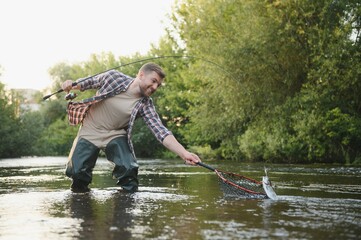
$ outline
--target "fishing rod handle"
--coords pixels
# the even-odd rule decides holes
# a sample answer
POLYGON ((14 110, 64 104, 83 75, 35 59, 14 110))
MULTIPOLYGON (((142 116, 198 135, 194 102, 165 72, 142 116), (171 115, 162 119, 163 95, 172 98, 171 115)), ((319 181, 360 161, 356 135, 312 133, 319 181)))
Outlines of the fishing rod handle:
MULTIPOLYGON (((78 85, 76 84, 80 83, 75 81, 71 83, 73 84, 70 86, 74 87, 78 85)), ((64 91, 64 89, 59 89, 58 91, 53 94, 56 94, 64 91)), ((70 90, 72 90, 71 88, 70 90)))
MULTIPOLYGON (((60 89, 55 92, 50 94, 43 97, 43 100, 46 100, 52 96, 56 94, 60 93, 64 91, 63 89, 60 89)), ((72 87, 76 86, 79 82, 73 82, 72 85, 72 87)))

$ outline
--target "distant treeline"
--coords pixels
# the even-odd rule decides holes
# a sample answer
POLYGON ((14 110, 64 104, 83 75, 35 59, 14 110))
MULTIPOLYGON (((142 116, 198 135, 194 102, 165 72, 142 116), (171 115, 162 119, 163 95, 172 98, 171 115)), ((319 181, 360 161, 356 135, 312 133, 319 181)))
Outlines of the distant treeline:
MULTIPOLYGON (((52 91, 59 89, 61 81, 85 77, 133 61, 155 56, 183 55, 194 56, 199 58, 168 58, 153 60, 164 68, 167 73, 166 84, 155 94, 154 99, 160 115, 165 124, 183 144, 193 151, 197 152, 205 159, 213 158, 246 161, 258 161, 296 163, 334 163, 361 164, 361 46, 360 41, 361 3, 354 0, 312 0, 256 1, 242 0, 216 1, 182 0, 174 8, 167 34, 146 54, 116 57, 111 53, 94 54, 88 61, 76 64, 59 63, 49 70, 54 82, 52 91)), ((76 127, 68 126, 64 94, 58 94, 45 102, 41 102, 40 112, 19 112, 19 97, 10 92, 5 93, 4 86, 0 85, 1 98, 0 103, 0 158, 36 155, 67 155, 77 131, 76 127)), ((138 157, 173 157, 154 138, 140 120, 134 131, 133 139, 138 157)), ((142 63, 119 68, 127 74, 134 77, 142 63)), ((93 95, 92 91, 79 93, 78 100, 93 95)))

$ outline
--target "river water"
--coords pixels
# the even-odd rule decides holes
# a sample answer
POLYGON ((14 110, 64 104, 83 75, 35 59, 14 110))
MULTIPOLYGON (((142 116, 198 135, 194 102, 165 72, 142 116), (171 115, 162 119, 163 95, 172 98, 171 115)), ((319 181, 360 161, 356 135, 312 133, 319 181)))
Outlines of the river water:
MULTIPOLYGON (((139 176, 140 182, 139 192, 132 194, 122 192, 115 186, 115 182, 111 177, 112 165, 100 157, 94 170, 94 177, 90 193, 72 193, 69 189, 70 181, 64 174, 65 157, 37 157, 33 158, 9 159, 0 160, 0 239, 225 239, 361 239, 361 167, 349 167, 333 165, 267 165, 270 180, 274 183, 278 200, 244 199, 226 196, 222 192, 215 173, 200 167, 185 166, 181 160, 139 160, 140 168, 139 176)), ((264 164, 248 164, 236 162, 215 161, 207 163, 217 168, 262 180, 264 164)))

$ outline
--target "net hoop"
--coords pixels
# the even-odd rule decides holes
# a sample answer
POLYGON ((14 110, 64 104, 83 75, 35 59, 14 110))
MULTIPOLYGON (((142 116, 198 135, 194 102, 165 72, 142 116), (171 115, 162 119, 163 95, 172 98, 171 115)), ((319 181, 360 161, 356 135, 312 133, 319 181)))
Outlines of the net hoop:
POLYGON ((239 179, 242 179, 253 183, 258 185, 262 185, 262 182, 257 180, 240 175, 229 172, 227 172, 221 171, 216 169, 215 171, 217 175, 225 184, 229 185, 250 194, 257 195, 261 195, 267 197, 267 194, 263 192, 259 192, 248 189, 237 184, 225 178, 223 175, 224 174, 230 175, 239 179))

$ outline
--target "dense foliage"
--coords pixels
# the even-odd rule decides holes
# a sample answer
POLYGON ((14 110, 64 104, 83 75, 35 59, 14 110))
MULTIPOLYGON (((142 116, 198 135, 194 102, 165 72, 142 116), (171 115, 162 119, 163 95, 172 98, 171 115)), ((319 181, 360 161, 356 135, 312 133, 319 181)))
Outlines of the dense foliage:
POLYGON ((361 97, 359 93, 361 89, 360 38, 361 6, 358 1, 333 1, 329 0, 315 1, 299 0, 277 1, 207 1, 187 0, 180 3, 173 17, 175 31, 181 37, 189 54, 202 55, 221 64, 231 76, 201 63, 192 66, 192 72, 197 73, 200 80, 198 87, 197 102, 189 109, 192 122, 186 126, 189 131, 185 136, 188 142, 196 145, 207 144, 218 150, 217 154, 224 158, 294 162, 360 162, 361 136, 360 123, 361 97))
MULTIPOLYGON (((361 50, 360 39, 361 5, 357 0, 330 0, 275 0, 271 1, 235 0, 219 1, 181 0, 175 5, 168 33, 147 54, 116 58, 110 53, 95 54, 86 62, 71 65, 60 63, 51 69, 50 73, 54 80, 53 92, 59 88, 61 82, 67 79, 76 79, 94 74, 123 64, 153 56, 188 55, 197 58, 167 58, 155 60, 167 71, 166 84, 154 96, 155 103, 165 124, 184 145, 206 157, 242 160, 299 163, 327 162, 348 163, 361 163, 361 50)), ((59 94, 43 104, 40 112, 18 114, 16 104, 1 86, 1 119, 4 124, 0 128, 3 138, 0 147, 0 157, 8 157, 37 154, 66 155, 78 128, 68 126, 66 120, 64 95, 59 94), (19 143, 28 147, 18 150, 19 143)), ((142 157, 163 157, 168 153, 151 135, 143 123, 138 121, 133 138, 137 154, 142 157)), ((134 77, 143 62, 119 68, 127 74, 134 77)), ((79 93, 79 99, 93 95, 94 91, 79 93)))

